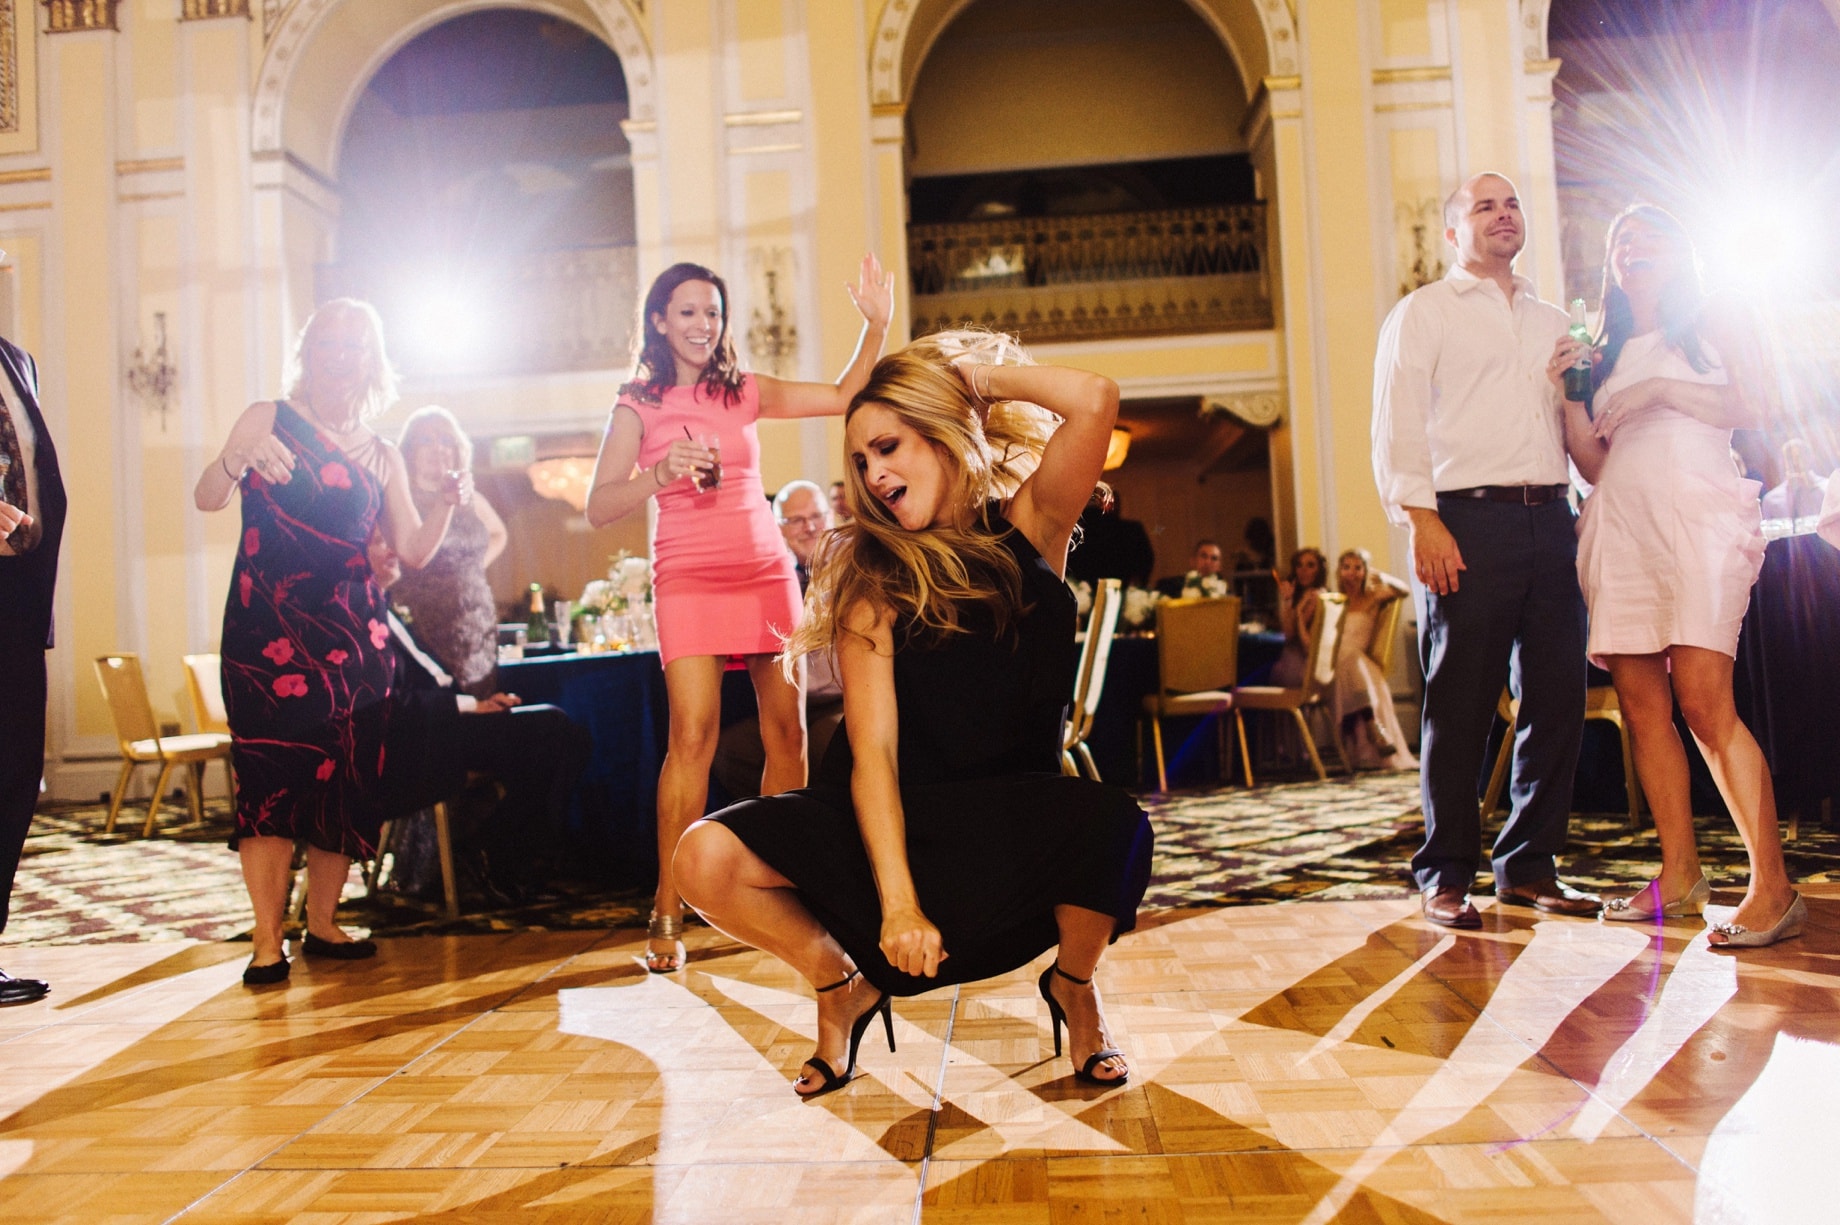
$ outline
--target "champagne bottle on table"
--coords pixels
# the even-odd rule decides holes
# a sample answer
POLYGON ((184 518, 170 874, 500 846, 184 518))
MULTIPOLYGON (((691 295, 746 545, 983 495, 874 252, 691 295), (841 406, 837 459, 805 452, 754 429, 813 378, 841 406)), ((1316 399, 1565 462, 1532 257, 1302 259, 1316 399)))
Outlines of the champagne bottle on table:
POLYGON ((528 610, 526 625, 526 638, 529 645, 534 647, 550 644, 550 623, 545 611, 544 593, 541 584, 533 582, 529 585, 528 610))
POLYGON ((1585 403, 1589 415, 1592 387, 1591 333, 1586 318, 1586 304, 1582 298, 1574 298, 1570 305, 1569 337, 1587 345, 1587 350, 1576 363, 1565 371, 1563 378, 1565 399, 1585 403))

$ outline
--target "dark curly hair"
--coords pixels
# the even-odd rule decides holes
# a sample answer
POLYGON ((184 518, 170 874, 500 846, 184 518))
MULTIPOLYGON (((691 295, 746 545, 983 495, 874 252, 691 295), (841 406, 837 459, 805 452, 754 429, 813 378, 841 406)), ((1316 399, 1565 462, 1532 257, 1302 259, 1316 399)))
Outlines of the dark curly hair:
POLYGON ((653 282, 641 306, 634 334, 635 375, 628 389, 641 389, 646 397, 656 402, 676 381, 676 362, 665 336, 652 325, 653 318, 663 316, 676 289, 686 282, 701 281, 711 284, 718 294, 722 311, 722 326, 711 355, 697 382, 709 396, 721 395, 729 406, 739 399, 743 379, 729 323, 730 297, 724 280, 708 267, 683 261, 664 270, 653 282))

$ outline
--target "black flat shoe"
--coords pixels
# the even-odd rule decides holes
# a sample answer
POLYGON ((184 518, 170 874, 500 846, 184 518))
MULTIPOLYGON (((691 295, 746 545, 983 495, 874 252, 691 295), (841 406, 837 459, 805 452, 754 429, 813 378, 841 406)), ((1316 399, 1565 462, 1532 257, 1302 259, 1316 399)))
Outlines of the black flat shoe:
POLYGON ((368 939, 345 942, 336 942, 324 940, 308 932, 302 942, 302 951, 308 956, 350 961, 367 959, 375 956, 378 950, 376 943, 368 939))
POLYGON ((252 962, 243 972, 242 981, 245 986, 260 986, 281 983, 288 980, 290 972, 290 963, 285 957, 277 962, 257 965, 252 962))
MULTIPOLYGON (((876 1004, 857 1018, 851 1027, 847 1066, 840 1075, 826 1061, 815 1055, 806 1061, 804 1065, 817 1071, 822 1079, 819 1087, 812 1092, 797 1095, 807 1101, 820 1097, 843 1087, 854 1079, 859 1045, 873 1017, 880 1015, 884 1022, 891 1054, 896 1049, 892 1020, 892 997, 884 994, 876 1004)), ((845 987, 861 976, 860 970, 852 970, 849 975, 835 983, 816 989, 819 994, 845 987)))
POLYGON ((42 980, 14 977, 0 969, 0 1007, 35 1002, 45 997, 51 990, 49 984, 42 980))
MULTIPOLYGON (((1054 1053, 1057 1058, 1062 1053, 1061 1028, 1066 1022, 1065 1010, 1051 992, 1050 985, 1053 976, 1057 974, 1061 977, 1082 986, 1090 984, 1092 980, 1078 978, 1065 972, 1054 961, 1042 974, 1038 984, 1041 995, 1049 1009, 1054 1040, 1054 1053)), ((1094 1069, 1110 1058, 1124 1059, 1125 1052, 1117 1048, 1109 1047, 1096 1052, 1087 1059, 1083 1066, 1074 1070, 1075 1078, 1088 1083, 1106 1087, 1121 1085, 1129 1079, 1128 1066, 1119 1076, 1106 1078, 1095 1075, 1094 1069)))

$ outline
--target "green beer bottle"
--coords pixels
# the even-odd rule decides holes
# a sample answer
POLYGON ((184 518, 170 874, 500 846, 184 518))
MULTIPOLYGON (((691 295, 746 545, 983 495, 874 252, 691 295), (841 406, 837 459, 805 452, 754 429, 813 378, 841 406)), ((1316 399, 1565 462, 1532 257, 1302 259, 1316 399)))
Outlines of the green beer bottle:
POLYGON ((1566 370, 1563 377, 1563 389, 1566 400, 1586 403, 1588 413, 1592 388, 1592 358, 1588 348, 1591 343, 1591 336, 1586 317, 1586 304, 1582 298, 1574 298, 1570 305, 1570 323, 1568 329, 1569 336, 1587 346, 1587 352, 1581 356, 1577 362, 1566 370))

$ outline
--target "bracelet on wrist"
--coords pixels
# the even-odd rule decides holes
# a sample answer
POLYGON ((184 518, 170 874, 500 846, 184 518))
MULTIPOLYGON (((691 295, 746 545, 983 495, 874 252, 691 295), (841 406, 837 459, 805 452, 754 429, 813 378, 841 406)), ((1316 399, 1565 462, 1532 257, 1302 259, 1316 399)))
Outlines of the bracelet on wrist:
POLYGON ((655 480, 659 488, 665 487, 667 483, 663 478, 662 471, 665 461, 661 459, 652 469, 655 480))
POLYGON ((234 483, 240 481, 240 474, 232 472, 227 461, 227 455, 220 454, 220 463, 229 478, 234 483))
POLYGON ((973 370, 973 393, 982 401, 987 404, 992 402, 989 387, 989 371, 993 368, 988 364, 977 364, 973 370), (979 385, 980 375, 982 382, 981 390, 979 385))

